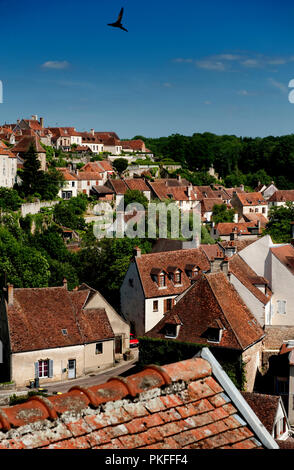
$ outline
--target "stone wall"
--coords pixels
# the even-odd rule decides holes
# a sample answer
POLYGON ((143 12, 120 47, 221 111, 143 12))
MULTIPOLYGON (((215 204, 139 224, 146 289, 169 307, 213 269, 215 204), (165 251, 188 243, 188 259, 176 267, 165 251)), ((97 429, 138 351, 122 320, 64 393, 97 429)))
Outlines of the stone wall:
POLYGON ((60 201, 56 201, 40 202, 38 199, 38 201, 31 203, 26 203, 21 205, 21 216, 24 217, 28 214, 36 214, 41 211, 40 210, 40 209, 46 207, 52 207, 60 201))
POLYGON ((284 341, 290 340, 294 340, 294 326, 276 326, 268 325, 264 327, 266 335, 264 341, 264 350, 279 350, 282 345, 284 341))

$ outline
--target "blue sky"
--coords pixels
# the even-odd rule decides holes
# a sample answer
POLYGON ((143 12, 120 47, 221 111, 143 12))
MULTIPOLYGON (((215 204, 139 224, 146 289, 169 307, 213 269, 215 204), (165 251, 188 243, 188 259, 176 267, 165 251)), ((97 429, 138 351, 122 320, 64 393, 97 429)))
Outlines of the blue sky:
POLYGON ((252 0, 242 1, 150 0, 146 2, 135 0, 51 0, 50 3, 31 0, 27 2, 0 0, 1 16, 6 20, 1 24, 0 79, 3 84, 4 101, 0 106, 0 122, 14 122, 19 118, 36 114, 45 118, 45 125, 74 126, 80 130, 113 130, 122 138, 129 138, 139 134, 149 137, 163 136, 178 132, 186 135, 207 131, 219 134, 233 134, 241 136, 261 136, 294 133, 294 104, 290 104, 288 99, 290 79, 294 79, 294 54, 293 37, 294 5, 291 1, 252 0), (123 22, 129 33, 106 26, 115 20, 121 7, 125 8, 123 22))

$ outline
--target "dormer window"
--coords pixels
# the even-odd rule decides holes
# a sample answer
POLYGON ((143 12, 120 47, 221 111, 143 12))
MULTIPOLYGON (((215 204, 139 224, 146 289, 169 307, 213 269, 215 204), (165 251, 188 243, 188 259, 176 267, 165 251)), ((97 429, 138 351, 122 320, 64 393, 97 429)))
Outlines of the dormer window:
POLYGON ((165 326, 164 331, 166 339, 167 338, 176 338, 177 336, 177 325, 175 324, 171 324, 167 323, 165 326))
POLYGON ((165 287, 166 285, 166 277, 165 273, 161 273, 159 276, 159 287, 165 287))
POLYGON ((161 269, 157 268, 152 268, 151 273, 151 277, 154 282, 156 282, 159 288, 163 288, 166 287, 166 272, 161 269))
POLYGON ((181 272, 179 269, 174 275, 174 280, 175 284, 181 284, 181 272))
POLYGON ((193 279, 197 278, 198 275, 200 271, 200 267, 199 266, 191 265, 186 265, 185 269, 188 277, 192 280, 193 279))
POLYGON ((182 270, 175 266, 168 266, 167 269, 167 271, 169 275, 169 277, 175 285, 180 285, 182 279, 181 274, 182 270))

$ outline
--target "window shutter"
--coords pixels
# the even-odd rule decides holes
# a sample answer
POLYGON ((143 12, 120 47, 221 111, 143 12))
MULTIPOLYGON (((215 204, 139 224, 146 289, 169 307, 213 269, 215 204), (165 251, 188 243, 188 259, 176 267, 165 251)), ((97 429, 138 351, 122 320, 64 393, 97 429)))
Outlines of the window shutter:
POLYGON ((53 360, 49 360, 49 366, 48 377, 51 378, 53 377, 53 360))
POLYGON ((164 302, 164 314, 167 310, 167 299, 165 299, 164 302))
POLYGON ((34 363, 35 371, 35 378, 39 378, 39 363, 37 362, 34 363))

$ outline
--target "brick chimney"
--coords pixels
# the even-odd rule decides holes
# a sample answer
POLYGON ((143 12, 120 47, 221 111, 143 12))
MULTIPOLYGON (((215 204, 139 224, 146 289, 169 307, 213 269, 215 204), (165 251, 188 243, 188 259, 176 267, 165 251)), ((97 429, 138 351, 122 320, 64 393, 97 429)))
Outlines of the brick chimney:
POLYGON ((67 280, 65 277, 63 280, 63 285, 66 290, 68 290, 68 287, 67 280))
POLYGON ((14 286, 12 284, 8 284, 7 287, 7 295, 8 305, 13 305, 14 301, 14 286))
POLYGON ((94 137, 95 133, 94 129, 91 129, 90 132, 94 137))
POLYGON ((44 118, 42 117, 40 117, 40 124, 43 129, 44 127, 44 118))

